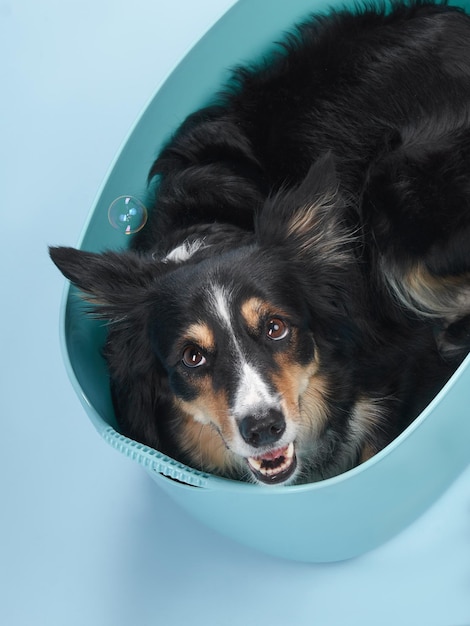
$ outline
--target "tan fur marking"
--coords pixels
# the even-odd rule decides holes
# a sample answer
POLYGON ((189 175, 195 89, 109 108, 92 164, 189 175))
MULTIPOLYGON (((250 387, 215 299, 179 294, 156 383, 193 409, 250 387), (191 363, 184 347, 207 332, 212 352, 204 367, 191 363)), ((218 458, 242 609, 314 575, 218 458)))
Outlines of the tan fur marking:
POLYGON ((273 377, 273 381, 281 397, 281 404, 286 417, 298 423, 307 436, 315 435, 321 431, 327 419, 327 412, 326 395, 327 391, 326 380, 318 374, 319 363, 317 355, 314 361, 305 366, 299 365, 289 354, 283 353, 275 357, 279 367, 279 372, 273 377))
POLYGON ((209 423, 211 420, 222 432, 227 429, 225 422, 228 422, 229 410, 228 402, 225 393, 222 392, 216 393, 212 387, 210 376, 205 376, 199 381, 197 397, 192 401, 179 400, 179 405, 184 411, 192 416, 201 423, 209 423))
POLYGON ((328 396, 330 392, 327 380, 324 376, 316 371, 310 378, 308 385, 301 398, 301 407, 302 429, 305 432, 304 437, 308 440, 316 439, 324 429, 328 421, 328 396))
POLYGON ((326 193, 315 202, 310 205, 304 207, 304 209, 296 212, 288 227, 288 236, 297 235, 305 236, 311 234, 312 228, 321 218, 319 214, 320 209, 327 209, 333 207, 337 199, 338 193, 338 189, 333 189, 326 193))
POLYGON ((371 458, 375 455, 377 451, 375 450, 371 444, 366 443, 363 447, 360 455, 359 462, 361 464, 365 462, 371 458))
POLYGON ((211 384, 210 377, 206 377, 201 380, 198 397, 190 402, 181 400, 178 401, 178 407, 183 414, 185 424, 179 429, 180 445, 191 457, 197 466, 207 471, 221 471, 228 470, 233 461, 233 457, 226 447, 224 441, 232 441, 234 434, 232 430, 233 426, 229 416, 229 409, 227 399, 224 393, 215 393, 211 384))
POLYGON ((241 313, 246 323, 247 327, 253 330, 258 329, 259 321, 262 315, 268 313, 269 308, 267 303, 262 300, 258 298, 254 297, 247 300, 243 303, 241 309, 241 313))
POLYGON ((360 462, 363 462, 375 454, 378 450, 377 446, 374 446, 372 442, 376 439, 376 433, 381 429, 381 422, 385 419, 387 414, 384 405, 384 399, 380 398, 363 397, 356 402, 351 418, 350 427, 350 431, 353 438, 352 440, 360 454, 360 462))
POLYGON ((302 254, 314 249, 316 257, 322 259, 322 261, 336 267, 351 263, 355 257, 351 254, 350 245, 357 239, 357 233, 352 232, 337 220, 332 217, 334 213, 333 209, 338 195, 338 190, 334 189, 322 197, 316 202, 306 206, 295 214, 288 227, 288 235, 298 239, 298 249, 302 254))
POLYGON ((390 272, 384 271, 392 290, 404 305, 422 315, 444 317, 450 322, 470 312, 470 274, 466 273, 460 275, 438 276, 432 274, 423 263, 418 263, 402 276, 394 276, 390 272))
POLYGON ((180 445, 185 452, 189 454, 195 466, 200 468, 205 471, 218 473, 225 472, 229 472, 233 462, 232 455, 227 449, 222 438, 215 428, 209 424, 202 424, 194 420, 190 414, 185 417, 185 424, 181 431, 180 445))
POLYGON ((418 293, 422 292, 423 295, 428 293, 433 294, 437 294, 440 292, 451 290, 460 290, 464 288, 470 289, 470 274, 457 275, 439 276, 434 275, 425 268, 424 264, 420 263, 410 270, 405 277, 405 282, 407 282, 411 290, 418 293))
POLYGON ((299 400, 307 386, 313 370, 311 365, 304 367, 281 358, 277 357, 276 360, 279 363, 284 361, 280 367, 279 372, 273 375, 273 382, 277 391, 281 397, 281 404, 286 416, 295 417, 299 414, 299 400))
POLYGON ((209 351, 214 350, 215 346, 215 339, 212 331, 208 325, 202 322, 198 322, 191 325, 186 331, 185 336, 186 341, 191 342, 196 344, 200 347, 205 349, 209 351))
POLYGON ((271 304, 259 298, 253 297, 244 302, 241 307, 241 313, 246 323, 247 327, 255 331, 258 328, 260 319, 268 317, 271 315, 275 317, 279 316, 286 317, 285 312, 274 308, 271 304))

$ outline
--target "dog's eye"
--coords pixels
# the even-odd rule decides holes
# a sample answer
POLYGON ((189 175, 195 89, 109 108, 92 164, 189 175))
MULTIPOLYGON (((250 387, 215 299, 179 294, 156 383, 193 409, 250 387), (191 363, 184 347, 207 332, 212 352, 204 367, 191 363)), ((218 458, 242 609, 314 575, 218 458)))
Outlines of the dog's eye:
POLYGON ((286 323, 282 320, 278 318, 273 318, 268 321, 266 329, 266 333, 267 337, 273 340, 279 340, 283 339, 288 335, 289 329, 286 323))
POLYGON ((206 363, 206 359, 200 350, 195 346, 188 346, 184 351, 182 357, 182 362, 186 367, 193 368, 201 366, 206 363))

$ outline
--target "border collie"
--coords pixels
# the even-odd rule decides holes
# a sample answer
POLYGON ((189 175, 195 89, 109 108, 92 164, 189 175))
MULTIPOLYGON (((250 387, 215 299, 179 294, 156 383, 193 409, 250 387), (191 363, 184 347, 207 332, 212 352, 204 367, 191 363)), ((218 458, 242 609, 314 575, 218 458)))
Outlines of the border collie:
POLYGON ((91 304, 91 313, 110 323, 104 354, 109 367, 115 411, 123 433, 193 467, 225 477, 267 484, 293 484, 332 477, 365 461, 397 437, 425 407, 457 368, 470 349, 470 18, 459 8, 421 1, 394 4, 390 10, 372 5, 310 17, 294 28, 260 61, 234 70, 224 89, 205 107, 189 116, 159 154, 149 174, 148 206, 152 208, 146 227, 134 237, 129 249, 96 253, 60 247, 49 249, 54 262, 91 304))

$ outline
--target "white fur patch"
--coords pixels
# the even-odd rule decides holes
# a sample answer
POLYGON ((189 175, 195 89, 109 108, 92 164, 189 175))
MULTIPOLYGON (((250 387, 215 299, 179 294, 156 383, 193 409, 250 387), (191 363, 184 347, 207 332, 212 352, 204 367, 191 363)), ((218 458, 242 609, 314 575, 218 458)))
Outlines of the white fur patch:
POLYGON ((266 410, 266 407, 279 408, 279 401, 277 395, 274 395, 256 370, 247 362, 243 360, 237 392, 233 409, 234 415, 242 417, 251 413, 255 412, 261 408, 266 410))
POLYGON ((233 337, 235 339, 233 331, 230 309, 231 306, 230 297, 226 289, 218 285, 214 285, 211 289, 211 298, 213 309, 216 315, 233 337))
POLYGON ((277 394, 273 394, 259 372, 248 361, 241 345, 233 329, 232 308, 230 293, 223 287, 219 285, 212 285, 211 290, 211 300, 213 311, 228 332, 237 360, 234 366, 239 373, 238 385, 234 403, 233 412, 236 417, 241 417, 262 407, 279 407, 279 399, 277 394))
POLYGON ((200 240, 196 240, 191 242, 185 241, 180 245, 175 248, 166 255, 163 259, 163 263, 170 262, 175 262, 180 263, 185 261, 192 257, 197 251, 205 247, 203 238, 200 240))

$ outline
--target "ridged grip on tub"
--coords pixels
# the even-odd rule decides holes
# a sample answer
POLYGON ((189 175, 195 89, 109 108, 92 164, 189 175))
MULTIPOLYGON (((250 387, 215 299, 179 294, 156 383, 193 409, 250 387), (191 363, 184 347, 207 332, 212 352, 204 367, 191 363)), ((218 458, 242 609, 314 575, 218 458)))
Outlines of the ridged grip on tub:
POLYGON ((102 434, 103 438, 114 448, 129 458, 137 462, 148 470, 154 471, 174 480, 176 480, 190 486, 199 487, 206 487, 208 480, 208 475, 197 470, 193 470, 185 466, 155 450, 117 433, 113 428, 109 427, 102 434))

